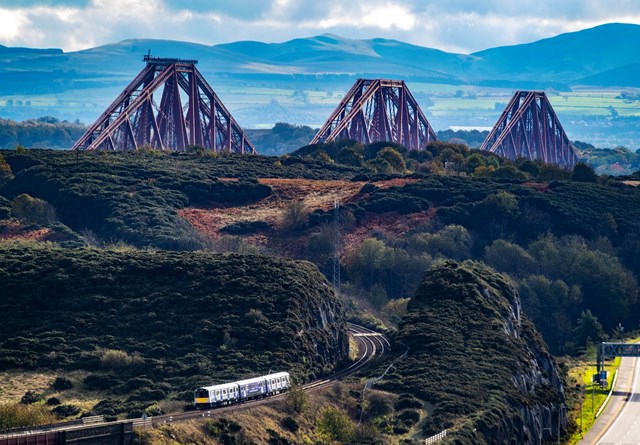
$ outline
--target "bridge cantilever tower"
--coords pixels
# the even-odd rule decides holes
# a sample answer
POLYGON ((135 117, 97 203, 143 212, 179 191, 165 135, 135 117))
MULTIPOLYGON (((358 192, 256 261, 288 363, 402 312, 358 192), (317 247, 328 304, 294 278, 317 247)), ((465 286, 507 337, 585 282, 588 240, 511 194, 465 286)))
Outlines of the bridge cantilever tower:
POLYGON ((488 151, 514 160, 520 156, 532 160, 539 160, 567 168, 571 168, 579 161, 573 147, 550 103, 544 92, 536 91, 517 91, 514 95, 480 148, 482 150, 488 151))
POLYGON ((145 145, 164 150, 183 151, 190 145, 198 145, 210 150, 254 154, 256 150, 216 94, 196 68, 197 60, 187 60, 149 57, 145 55, 146 66, 75 144, 72 150, 133 150, 145 145), (158 105, 153 96, 164 86, 158 105))
POLYGON ((357 140, 362 143, 369 143, 377 141, 388 141, 403 145, 410 150, 421 150, 431 141, 437 140, 437 136, 412 95, 408 89, 404 81, 377 79, 358 79, 311 142, 313 144, 345 139, 357 140))

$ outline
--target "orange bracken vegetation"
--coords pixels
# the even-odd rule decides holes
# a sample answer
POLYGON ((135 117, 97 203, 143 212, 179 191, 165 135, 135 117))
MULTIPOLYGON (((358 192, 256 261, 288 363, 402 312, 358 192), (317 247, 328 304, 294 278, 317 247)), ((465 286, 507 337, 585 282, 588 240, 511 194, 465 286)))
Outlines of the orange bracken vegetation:
POLYGON ((44 228, 32 230, 27 230, 18 222, 12 222, 14 221, 7 222, 5 221, 3 229, 0 232, 0 240, 22 240, 45 241, 51 230, 48 228, 44 228))
MULTIPOLYGON (((353 182, 345 180, 320 180, 265 178, 258 181, 273 188, 272 195, 256 203, 242 206, 232 207, 217 206, 210 208, 187 208, 179 210, 178 214, 202 233, 213 239, 221 237, 220 229, 231 223, 242 221, 266 221, 274 227, 280 226, 284 211, 288 204, 297 200, 302 200, 306 208, 310 213, 317 209, 328 210, 332 208, 336 199, 342 204, 347 203, 354 199, 365 182, 353 182)), ((375 182, 379 188, 385 188, 404 185, 415 180, 404 178, 375 182)), ((261 245, 266 241, 259 238, 253 240, 261 245)))
MULTIPOLYGON (((260 183, 270 186, 273 190, 272 195, 259 202, 243 206, 232 207, 218 206, 207 208, 187 208, 179 210, 178 214, 192 225, 200 232, 212 239, 217 239, 221 237, 220 229, 232 223, 243 221, 265 221, 277 228, 281 223, 284 211, 289 203, 298 200, 302 201, 309 212, 319 209, 328 210, 332 208, 336 199, 343 205, 355 199, 365 182, 356 182, 340 180, 284 179, 274 178, 259 179, 260 183)), ((358 245, 364 239, 370 236, 373 230, 398 234, 403 233, 420 223, 432 218, 435 210, 431 209, 425 212, 409 215, 386 214, 382 215, 369 215, 356 227, 351 230, 345 230, 343 242, 348 252, 350 246, 358 245)), ((419 180, 407 178, 398 178, 373 183, 380 188, 399 187, 419 180)), ((258 234, 245 238, 253 244, 267 244, 269 240, 266 236, 258 234)))

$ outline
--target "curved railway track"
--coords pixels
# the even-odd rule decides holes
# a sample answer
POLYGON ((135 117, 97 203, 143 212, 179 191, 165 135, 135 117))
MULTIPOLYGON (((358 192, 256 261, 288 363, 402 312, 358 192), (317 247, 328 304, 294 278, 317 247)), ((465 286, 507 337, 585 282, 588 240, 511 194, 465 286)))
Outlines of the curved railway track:
MULTIPOLYGON (((303 385, 302 390, 307 391, 314 391, 328 386, 332 383, 356 372, 377 356, 384 354, 391 347, 388 339, 381 334, 360 325, 349 323, 349 330, 359 344, 359 356, 350 366, 337 372, 329 377, 303 385)), ((261 399, 199 411, 195 411, 157 416, 148 419, 140 425, 153 426, 193 419, 204 418, 223 413, 259 406, 283 399, 287 393, 282 393, 261 399)))
MULTIPOLYGON (((308 383, 301 388, 305 391, 314 391, 329 386, 334 382, 355 373, 376 357, 384 354, 391 347, 388 339, 379 333, 360 325, 349 323, 349 330, 358 344, 359 352, 357 359, 347 367, 326 378, 308 383)), ((121 423, 133 423, 134 428, 158 426, 164 424, 209 417, 223 413, 250 408, 270 403, 285 398, 286 392, 276 395, 241 403, 204 410, 170 414, 140 419, 109 422, 110 425, 121 423)), ((9 438, 15 439, 29 435, 35 435, 59 431, 66 431, 74 429, 83 429, 89 426, 75 425, 57 425, 53 428, 45 426, 39 428, 35 427, 23 433, 17 432, 7 435, 0 434, 0 440, 9 438)), ((93 427, 106 424, 100 423, 90 425, 93 427)))

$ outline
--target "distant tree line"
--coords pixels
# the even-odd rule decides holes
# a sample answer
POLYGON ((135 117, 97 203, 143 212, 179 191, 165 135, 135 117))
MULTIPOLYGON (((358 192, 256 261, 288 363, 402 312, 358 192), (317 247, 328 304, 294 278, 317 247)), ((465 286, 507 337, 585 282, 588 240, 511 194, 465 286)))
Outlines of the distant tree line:
POLYGON ((61 121, 56 118, 48 116, 35 119, 30 119, 20 122, 13 121, 4 119, 0 119, 0 148, 14 148, 18 146, 22 146, 30 148, 70 148, 81 135, 85 132, 87 127, 76 120, 75 122, 61 121))

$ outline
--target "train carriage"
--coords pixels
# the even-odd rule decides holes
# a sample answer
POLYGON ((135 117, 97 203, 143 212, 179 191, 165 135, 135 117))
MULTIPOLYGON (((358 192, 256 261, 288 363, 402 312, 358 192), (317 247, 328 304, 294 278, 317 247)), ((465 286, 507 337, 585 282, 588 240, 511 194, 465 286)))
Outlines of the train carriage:
POLYGON ((240 398, 241 401, 264 396, 267 394, 267 386, 264 377, 258 377, 234 382, 238 385, 240 398))
POLYGON ((194 400, 196 408, 207 408, 234 403, 275 394, 288 390, 290 386, 290 375, 286 372, 280 372, 258 377, 238 381, 198 388, 194 392, 194 400))
POLYGON ((286 391, 290 386, 289 377, 289 373, 285 372, 276 373, 267 375, 263 377, 265 380, 267 387, 267 394, 276 394, 280 392, 286 391))
POLYGON ((238 383, 225 383, 227 384, 222 384, 199 388, 195 390, 194 396, 195 400, 195 404, 197 408, 211 407, 220 405, 224 405, 237 402, 239 399, 238 383))

